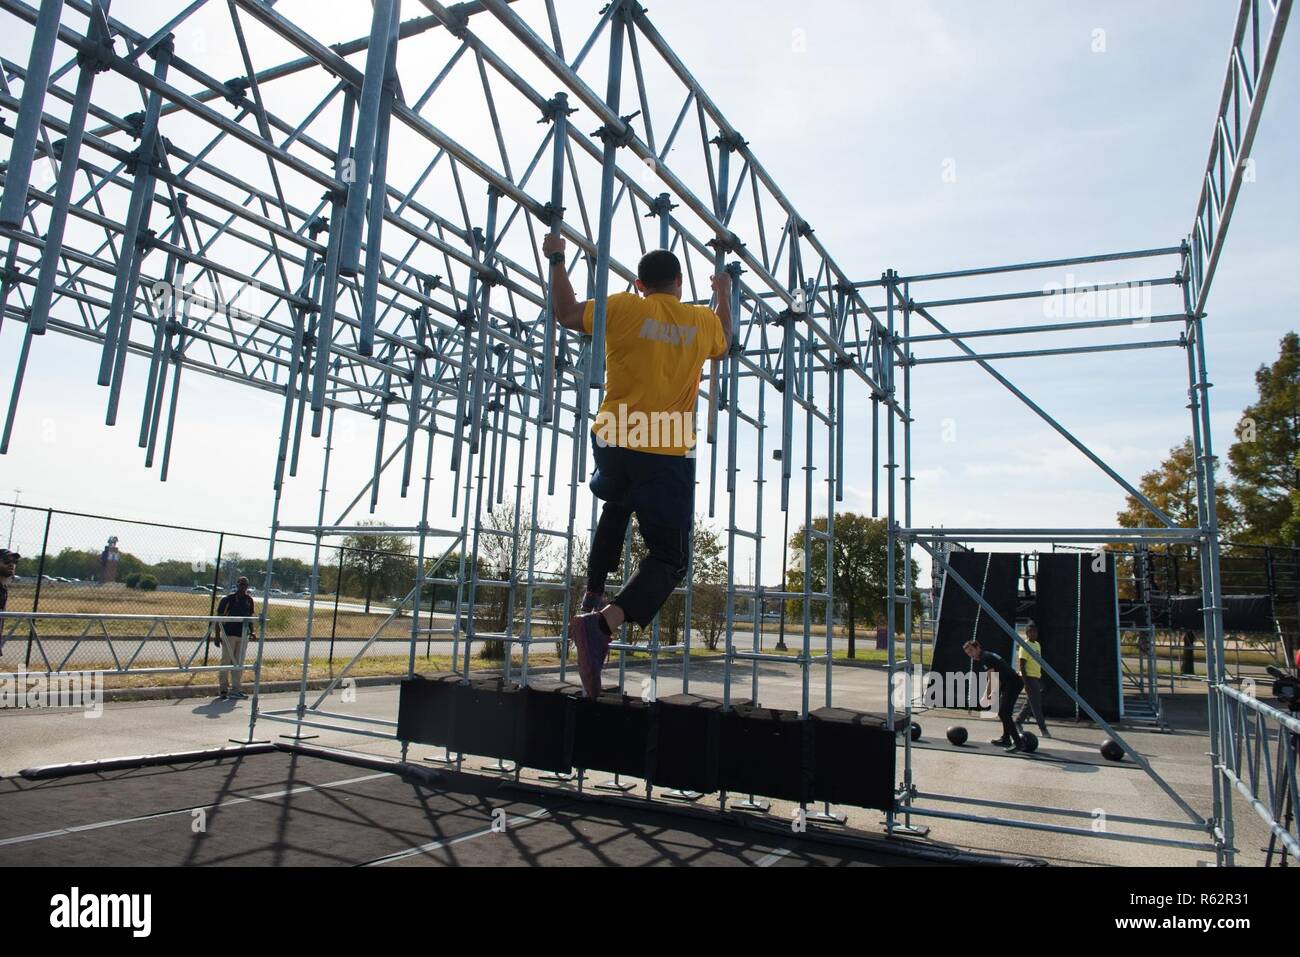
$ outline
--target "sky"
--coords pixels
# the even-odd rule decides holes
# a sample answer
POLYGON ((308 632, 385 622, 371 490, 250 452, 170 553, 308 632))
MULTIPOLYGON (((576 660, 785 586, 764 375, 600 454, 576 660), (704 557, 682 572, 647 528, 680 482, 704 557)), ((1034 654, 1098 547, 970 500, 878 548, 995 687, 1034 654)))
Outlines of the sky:
MULTIPOLYGON (((649 16, 846 272, 867 281, 892 268, 905 275, 1177 245, 1191 229, 1237 6, 1224 0, 1109 2, 958 0, 787 3, 659 0, 649 16)), ((268 528, 279 406, 276 398, 198 375, 187 376, 171 478, 162 484, 136 446, 144 362, 130 361, 120 425, 104 426, 104 391, 93 381, 99 351, 69 337, 47 336, 34 347, 9 453, 0 458, 0 501, 255 533, 268 528)), ((1124 492, 972 363, 942 363, 913 370, 914 526, 1108 527, 1123 504, 1124 492)), ((1284 44, 1254 151, 1254 179, 1242 188, 1206 319, 1214 445, 1224 460, 1241 410, 1254 398, 1254 371, 1275 358, 1281 336, 1296 327, 1300 207, 1300 60, 1293 35, 1284 44)), ((1173 348, 1001 361, 995 366, 1134 484, 1188 435, 1186 353, 1173 348)), ((915 288, 918 299, 1040 289, 1051 283, 1146 280, 1171 277, 1178 263, 1167 257, 1096 267, 1083 266, 915 288)), ((213 1, 178 35, 178 52, 222 77, 240 72, 225 5, 213 1)), ((457 75, 424 114, 487 157, 493 156, 492 129, 468 76, 457 75)), ((374 424, 341 415, 327 511, 336 512, 369 476, 374 424)), ((367 33, 369 3, 283 1, 276 11, 330 43, 367 33)), ((845 497, 837 508, 870 511, 869 399, 850 388, 845 497)), ((966 329, 1045 322, 1042 301, 935 310, 950 328, 966 329)), ((308 442, 299 476, 287 488, 281 514, 289 521, 312 521, 320 487, 320 441, 308 442)), ((528 161, 543 132, 531 107, 502 98, 501 111, 517 167, 528 161)), ((276 110, 300 119, 326 88, 317 73, 286 80, 267 94, 276 110)), ((439 63, 432 36, 398 54, 405 91, 422 89, 439 63)), ((177 7, 157 0, 116 0, 112 12, 148 34, 177 7)), ((252 23, 245 26, 258 68, 298 55, 252 23)), ((559 3, 569 48, 594 26, 597 4, 559 3)), ((973 340, 982 351, 1043 348, 1085 340, 1053 336, 973 340)), ((6 14, 0 56, 25 64, 30 29, 6 14)), ((0 331, 0 378, 8 381, 17 360, 22 324, 6 320, 0 331)), ((388 486, 374 518, 409 526, 415 504, 388 486)), ((1177 338, 1177 324, 1093 336, 1088 343, 1177 338)), ((394 160, 394 182, 422 167, 417 145, 405 143, 394 160)), ((450 483, 440 473, 433 497, 434 521, 449 521, 450 483)), ((776 580, 780 535, 768 539, 759 563, 764 580, 776 580)), ((1172 286, 1151 290, 1155 313, 1178 311, 1181 298, 1172 286)), ((661 137, 681 99, 667 92, 654 117, 661 137)), ((604 63, 598 48, 583 69, 589 84, 600 90, 604 63)), ((770 493, 761 508, 765 531, 777 530, 782 517, 770 493)), ((548 90, 554 85, 533 62, 507 61, 548 90)), ((541 4, 525 0, 516 7, 529 22, 544 24, 541 4)), ((737 509, 748 516, 758 507, 744 482, 737 509)), ((616 238, 615 253, 626 257, 633 241, 629 227, 616 238)), ((750 554, 737 551, 737 579, 748 578, 750 554)), ((501 33, 485 16, 473 22, 487 38, 501 33)), ((543 512, 559 516, 568 499, 543 502, 543 512)), ((178 119, 166 132, 182 141, 188 132, 178 119)), ((312 132, 329 143, 329 115, 312 132)), ((586 132, 596 124, 585 112, 573 120, 586 132)), ((668 80, 649 71, 651 94, 668 80)), ((101 95, 124 95, 109 77, 101 95)), ((404 17, 425 12, 407 0, 404 17)))

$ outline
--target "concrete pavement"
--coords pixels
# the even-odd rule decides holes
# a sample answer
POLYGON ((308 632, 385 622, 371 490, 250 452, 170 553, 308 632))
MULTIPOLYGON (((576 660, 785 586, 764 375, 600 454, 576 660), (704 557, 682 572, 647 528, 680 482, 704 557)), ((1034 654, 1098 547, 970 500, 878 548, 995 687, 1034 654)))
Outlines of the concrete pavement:
MULTIPOLYGON (((1057 725, 1036 756, 1008 756, 984 742, 998 733, 997 722, 962 712, 934 711, 916 716, 925 731, 923 740, 912 748, 914 782, 919 791, 1013 806, 972 808, 943 800, 926 800, 923 806, 944 811, 976 811, 993 816, 1062 824, 1113 835, 1141 832, 1182 840, 1204 840, 1203 831, 1160 828, 1152 830, 1114 821, 1124 816, 1186 821, 1171 799, 1130 760, 1114 766, 1100 759, 1096 747, 1105 735, 1087 725, 1057 725), (974 747, 953 749, 942 735, 949 723, 968 727, 974 747), (1026 803, 1073 809, 1079 816, 1068 820, 1020 809, 1026 803)), ((105 704, 97 718, 72 709, 0 709, 0 774, 11 775, 26 766, 218 746, 248 733, 249 702, 184 699, 105 704)), ((930 840, 974 850, 1025 855, 1060 863, 1111 865, 1195 865, 1213 862, 1213 853, 918 816, 914 822, 931 826, 930 840)), ((1172 734, 1125 728, 1125 737, 1198 813, 1209 814, 1211 794, 1203 697, 1190 692, 1171 698, 1172 734)), ((835 668, 833 703, 862 710, 884 711, 887 682, 883 668, 835 668)), ((765 662, 759 665, 760 699, 765 706, 798 709, 806 693, 797 666, 765 662)), ((354 688, 352 701, 335 694, 324 707, 333 712, 395 720, 397 687, 354 688)), ((1260 863, 1268 834, 1249 807, 1236 803, 1240 863, 1260 863)), ((393 755, 400 750, 396 743, 323 730, 313 743, 393 755)), ((690 691, 720 697, 723 662, 695 660, 691 664, 690 691)), ((814 668, 807 692, 810 708, 826 703, 825 670, 814 668)), ((657 695, 681 691, 680 666, 661 666, 657 695)), ((841 808, 854 826, 880 830, 880 812, 841 808)), ((297 693, 265 695, 259 705, 261 711, 295 707, 297 693)), ((750 665, 733 668, 733 695, 749 696, 750 665)), ((649 681, 648 671, 629 668, 624 679, 627 691, 639 694, 649 681)), ((291 732, 293 726, 261 721, 256 736, 264 739, 291 732)), ((410 753, 415 760, 441 752, 417 744, 410 753)), ((777 802, 770 813, 788 818, 795 808, 777 802)), ((606 672, 607 683, 617 680, 617 667, 606 672)), ((472 769, 488 762, 472 759, 465 764, 472 769)), ((900 745, 898 774, 903 775, 903 750, 900 745)))

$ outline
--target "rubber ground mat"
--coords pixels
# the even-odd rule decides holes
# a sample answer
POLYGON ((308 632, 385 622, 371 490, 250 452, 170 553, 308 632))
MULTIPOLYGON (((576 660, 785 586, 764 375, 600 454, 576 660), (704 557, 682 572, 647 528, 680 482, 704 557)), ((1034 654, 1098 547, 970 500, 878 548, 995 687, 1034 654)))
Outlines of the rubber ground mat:
POLYGON ((278 755, 231 756, 220 760, 76 775, 32 782, 18 777, 0 778, 0 839, 46 830, 56 823, 60 827, 86 825, 101 821, 147 815, 218 802, 253 790, 321 783, 347 776, 336 762, 298 756, 290 762, 278 755))
POLYGON ((273 753, 212 762, 85 775, 44 782, 0 780, 0 817, 7 829, 0 841, 0 866, 339 866, 708 866, 893 865, 949 862, 940 857, 916 858, 875 835, 861 833, 846 844, 792 833, 786 823, 772 818, 751 826, 699 809, 674 811, 633 801, 602 800, 556 788, 520 787, 490 776, 451 772, 431 781, 299 754, 273 753))

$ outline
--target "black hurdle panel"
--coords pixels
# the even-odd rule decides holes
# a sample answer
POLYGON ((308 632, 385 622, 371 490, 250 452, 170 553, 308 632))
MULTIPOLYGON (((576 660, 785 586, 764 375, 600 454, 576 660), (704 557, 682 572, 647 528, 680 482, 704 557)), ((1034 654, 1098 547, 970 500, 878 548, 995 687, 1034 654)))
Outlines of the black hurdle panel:
POLYGON ((596 770, 642 778, 647 777, 647 752, 653 745, 652 737, 655 732, 655 709, 652 704, 637 697, 607 691, 594 699, 583 697, 576 702, 577 722, 572 766, 587 770, 596 770))
POLYGON ((906 717, 896 717, 893 728, 888 724, 885 715, 832 707, 823 707, 809 712, 809 722, 812 728, 814 765, 813 798, 824 802, 889 811, 894 807, 896 734, 906 727, 906 717))
POLYGON ((400 683, 397 736, 399 740, 437 746, 450 747, 452 739, 455 690, 461 681, 461 675, 454 673, 432 673, 427 675, 416 675, 402 679, 400 683))
POLYGON ((521 766, 557 773, 568 773, 574 766, 574 749, 577 724, 577 703, 582 694, 581 685, 547 678, 532 679, 522 691, 523 700, 521 717, 517 725, 517 744, 514 758, 521 766))
POLYGON ((720 700, 689 694, 676 694, 660 698, 657 703, 657 732, 649 764, 650 782, 656 786, 711 794, 719 789, 723 706, 720 700))
POLYGON ((522 708, 523 695, 518 687, 506 684, 501 677, 477 678, 456 686, 452 742, 451 749, 457 753, 479 755, 506 760, 515 760, 517 726, 522 708))
POLYGON ((737 706, 724 713, 722 720, 722 751, 720 788, 730 793, 762 795, 771 798, 803 802, 808 801, 812 790, 812 724, 800 718, 797 712, 757 707, 747 704, 737 706))

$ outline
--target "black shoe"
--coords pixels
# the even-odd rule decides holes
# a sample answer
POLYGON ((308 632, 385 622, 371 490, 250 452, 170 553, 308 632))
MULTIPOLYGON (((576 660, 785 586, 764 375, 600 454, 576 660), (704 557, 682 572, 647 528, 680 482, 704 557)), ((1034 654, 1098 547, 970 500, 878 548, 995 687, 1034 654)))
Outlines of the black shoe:
POLYGON ((1010 739, 1004 736, 997 739, 992 739, 991 743, 996 746, 1002 746, 1004 747, 1011 743, 1010 739))
POLYGON ((1022 750, 1021 744, 1017 742, 1013 742, 1003 749, 1008 753, 1016 753, 1022 750))
POLYGON ((1040 728, 1040 736, 1046 738, 1051 738, 1052 736, 1051 732, 1046 727, 1040 728))

